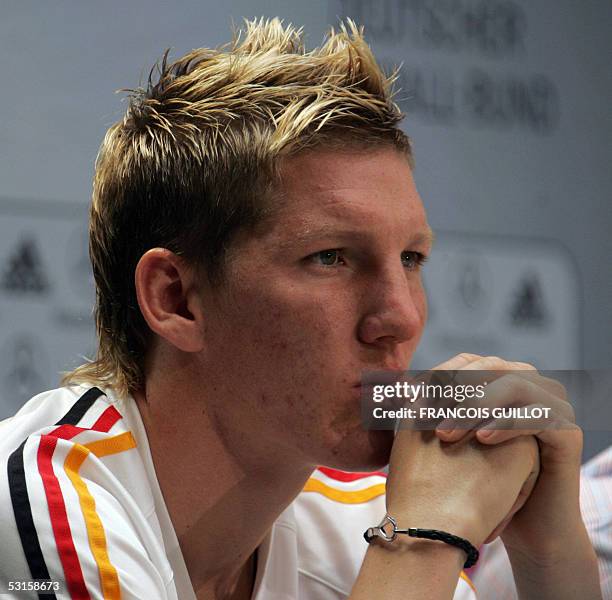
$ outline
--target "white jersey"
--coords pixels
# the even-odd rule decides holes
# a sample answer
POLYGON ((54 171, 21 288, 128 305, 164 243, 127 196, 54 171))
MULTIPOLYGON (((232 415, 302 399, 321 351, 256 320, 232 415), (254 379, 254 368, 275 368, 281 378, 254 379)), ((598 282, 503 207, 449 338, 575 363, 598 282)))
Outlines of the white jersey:
MULTIPOLYGON (((134 400, 121 400, 96 388, 76 386, 43 393, 29 401, 15 416, 0 423, 0 461, 7 477, 0 477, 0 598, 11 582, 22 589, 35 579, 60 583, 60 590, 46 590, 44 598, 165 599, 195 600, 195 596, 174 530, 157 481, 145 431, 134 400)), ((385 476, 381 473, 349 473, 321 467, 314 472, 303 491, 279 517, 258 551, 257 569, 253 600, 341 600, 349 595, 368 546, 362 536, 366 528, 379 522, 385 512, 385 476)), ((476 599, 472 584, 464 573, 460 574, 454 600, 476 599)), ((34 590, 28 594, 20 593, 15 598, 38 597, 34 590)))

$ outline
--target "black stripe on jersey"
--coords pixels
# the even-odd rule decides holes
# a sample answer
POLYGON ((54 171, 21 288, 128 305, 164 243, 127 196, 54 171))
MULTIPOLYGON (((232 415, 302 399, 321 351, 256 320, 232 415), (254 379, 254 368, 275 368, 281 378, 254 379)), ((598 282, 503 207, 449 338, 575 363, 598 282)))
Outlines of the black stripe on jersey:
POLYGON ((103 393, 99 388, 93 387, 80 397, 79 399, 63 417, 54 425, 59 426, 67 424, 72 425, 77 425, 78 423, 93 404, 103 393))
MULTIPOLYGON (((9 457, 7 467, 9 488, 17 527, 26 559, 33 579, 50 579, 34 523, 27 488, 24 468, 23 451, 27 438, 9 457)), ((66 414, 54 425, 58 426, 68 424, 76 426, 93 404, 104 393, 95 386, 81 396, 66 414)), ((41 594, 38 598, 56 598, 54 593, 41 594)))
MULTIPOLYGON (((43 556, 33 520, 28 495, 24 470, 23 455, 24 441, 11 455, 8 460, 8 477, 10 493, 17 526, 31 574, 33 579, 51 579, 43 556)), ((46 597, 55 597, 55 594, 46 597)))

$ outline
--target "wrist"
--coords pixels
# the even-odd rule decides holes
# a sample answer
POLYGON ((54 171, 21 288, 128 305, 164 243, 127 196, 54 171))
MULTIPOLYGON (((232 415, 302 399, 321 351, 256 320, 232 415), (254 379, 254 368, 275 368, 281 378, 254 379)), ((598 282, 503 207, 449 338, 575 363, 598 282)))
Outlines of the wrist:
POLYGON ((376 526, 368 528, 364 533, 364 538, 369 544, 373 542, 381 542, 386 545, 391 544, 398 539, 405 539, 404 536, 410 538, 423 539, 443 543, 462 550, 466 554, 464 568, 472 567, 477 562, 479 555, 478 549, 468 540, 464 538, 443 530, 427 528, 418 528, 414 527, 406 528, 398 527, 397 520, 392 516, 387 514, 381 522, 376 526))
POLYGON ((374 539, 368 546, 377 549, 373 551, 383 556, 387 553, 398 557, 417 554, 428 559, 443 561, 448 566, 453 569, 462 570, 465 559, 465 553, 461 548, 439 542, 434 540, 418 538, 413 538, 406 536, 399 536, 392 542, 385 542, 379 539, 374 539))
POLYGON ((515 548, 507 548, 519 598, 536 598, 540 600, 573 600, 578 597, 593 600, 602 600, 597 556, 585 532, 585 536, 576 536, 562 545, 553 552, 539 554, 525 553, 515 548))
POLYGON ((551 531, 546 535, 534 535, 526 538, 521 538, 508 531, 504 531, 500 536, 512 563, 524 569, 537 569, 540 573, 549 568, 557 569, 561 564, 574 564, 579 556, 595 556, 592 544, 584 525, 581 520, 578 526, 562 531, 551 531))
POLYGON ((391 543, 374 541, 369 545, 357 579, 350 595, 350 600, 370 600, 374 598, 381 600, 388 598, 421 598, 425 595, 429 598, 451 598, 455 591, 465 557, 460 549, 431 541, 400 536, 391 543))
POLYGON ((416 507, 411 507, 395 511, 390 507, 387 513, 396 519, 398 527, 407 529, 411 527, 423 529, 434 529, 446 532, 465 539, 478 548, 481 545, 489 532, 483 531, 482 520, 468 508, 463 508, 451 513, 438 510, 426 510, 416 507))

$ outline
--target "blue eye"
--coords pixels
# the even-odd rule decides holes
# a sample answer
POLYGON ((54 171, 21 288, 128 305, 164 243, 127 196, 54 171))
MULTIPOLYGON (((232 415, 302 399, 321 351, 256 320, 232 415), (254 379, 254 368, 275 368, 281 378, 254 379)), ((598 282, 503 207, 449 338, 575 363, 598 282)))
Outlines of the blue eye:
POLYGON ((331 249, 333 250, 325 250, 317 253, 313 255, 313 259, 317 259, 321 265, 328 266, 335 266, 340 259, 340 254, 339 250, 331 249))
MULTIPOLYGON (((318 265, 326 267, 334 267, 344 264, 343 251, 339 249, 329 249, 312 254, 308 259, 318 265)), ((401 261, 403 266, 407 269, 412 271, 416 271, 426 262, 427 258, 424 254, 414 251, 405 251, 401 253, 401 261)))
POLYGON ((411 270, 417 270, 421 266, 427 261, 427 257, 420 252, 408 251, 404 251, 401 256, 402 264, 407 268, 411 270))

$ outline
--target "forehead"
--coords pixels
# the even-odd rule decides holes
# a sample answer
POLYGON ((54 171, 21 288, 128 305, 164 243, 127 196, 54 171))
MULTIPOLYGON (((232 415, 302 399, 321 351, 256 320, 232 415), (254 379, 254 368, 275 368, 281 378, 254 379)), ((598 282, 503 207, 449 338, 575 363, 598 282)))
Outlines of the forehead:
POLYGON ((374 232, 381 230, 389 231, 395 229, 429 235, 429 229, 423 204, 416 189, 407 157, 392 148, 383 148, 368 152, 315 150, 285 159, 280 168, 281 180, 277 190, 271 228, 278 235, 297 235, 313 230, 341 228, 359 228, 374 232))

